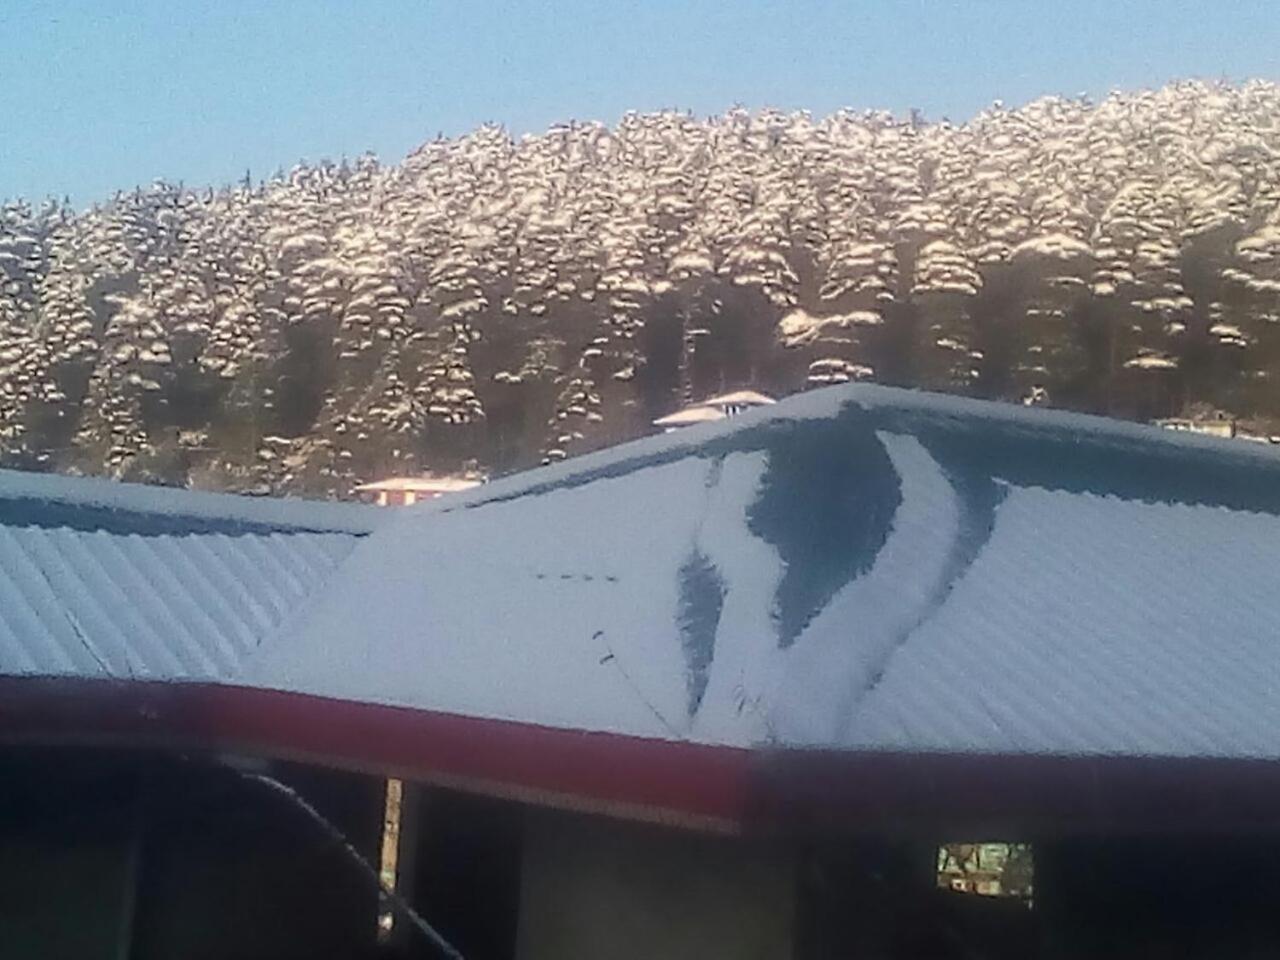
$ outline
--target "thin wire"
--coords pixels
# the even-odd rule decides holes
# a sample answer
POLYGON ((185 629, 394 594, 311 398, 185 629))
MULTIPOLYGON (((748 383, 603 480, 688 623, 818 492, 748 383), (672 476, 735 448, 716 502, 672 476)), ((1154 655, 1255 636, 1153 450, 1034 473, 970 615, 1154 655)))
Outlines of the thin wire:
POLYGON ((256 782, 287 798, 295 805, 306 813, 311 820, 357 864, 386 897, 393 907, 425 936, 442 955, 452 960, 465 960, 462 954, 454 947, 429 923, 414 910, 396 891, 383 885, 379 873, 350 842, 342 832, 297 792, 285 784, 267 775, 229 768, 243 779, 256 782))
POLYGON ((602 641, 607 654, 598 661, 600 665, 611 664, 637 697, 675 740, 686 740, 687 736, 679 731, 675 727, 651 701, 622 664, 602 630, 597 630, 591 639, 602 641))

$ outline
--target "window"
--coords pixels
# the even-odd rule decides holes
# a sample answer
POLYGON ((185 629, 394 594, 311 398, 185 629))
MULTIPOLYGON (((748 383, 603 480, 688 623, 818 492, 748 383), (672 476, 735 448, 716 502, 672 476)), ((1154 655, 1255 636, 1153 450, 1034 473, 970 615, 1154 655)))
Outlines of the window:
POLYGON ((987 843, 949 843, 938 847, 937 866, 937 883, 940 888, 983 896, 1021 898, 1030 902, 1033 895, 1033 858, 1031 845, 1024 843, 991 842, 987 843))

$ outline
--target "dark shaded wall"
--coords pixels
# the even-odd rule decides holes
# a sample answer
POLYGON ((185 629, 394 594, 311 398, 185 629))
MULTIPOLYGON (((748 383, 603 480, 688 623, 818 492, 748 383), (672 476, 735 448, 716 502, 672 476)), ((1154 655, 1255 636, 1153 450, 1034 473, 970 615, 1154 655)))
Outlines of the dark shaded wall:
MULTIPOLYGON (((1168 960, 1251 960, 1280 954, 1280 835, 1230 833, 1226 820, 1138 837, 1124 833, 1035 837, 1035 905, 957 894, 935 888, 936 842, 957 839, 957 831, 920 825, 911 835, 855 838, 830 833, 767 841, 717 837, 596 817, 529 810, 517 804, 437 790, 416 792, 403 862, 406 897, 471 960, 629 956, 894 960, 1104 960, 1147 956, 1168 960)), ((286 798, 219 765, 134 752, 0 749, 0 958, 47 960, 277 960, 431 955, 418 935, 401 922, 396 942, 376 947, 377 890, 331 839, 286 798)), ((383 795, 381 779, 278 764, 270 773, 294 788, 340 829, 371 863, 377 859, 383 795)), ((1029 839, 962 834, 959 840, 1029 839)))
MULTIPOLYGON (((225 769, 131 754, 49 750, 0 753, 0 957, 48 960, 110 958, 141 960, 285 960, 317 957, 364 957, 374 948, 377 891, 334 844, 288 800, 225 769)), ((343 830, 366 856, 376 859, 381 799, 380 780, 293 767, 276 767, 271 774, 290 784, 343 830)))
POLYGON ((802 860, 798 960, 1028 960, 1132 960, 1247 960, 1280 955, 1280 841, 1274 835, 1214 837, 1207 832, 1225 824, 1207 824, 1198 835, 1057 837, 1035 843, 1035 894, 1033 906, 1011 899, 994 899, 936 889, 934 881, 935 844, 927 841, 871 839, 811 843, 802 860))
MULTIPOLYGON (((468 960, 509 960, 514 956, 521 895, 520 882, 523 853, 526 809, 516 803, 443 790, 414 790, 412 806, 406 808, 405 822, 410 828, 402 838, 403 890, 417 911, 433 924, 468 960)), ((424 956, 424 942, 415 932, 402 930, 398 938, 399 955, 416 958, 424 956)))
POLYGON ((786 846, 584 816, 542 813, 530 816, 524 862, 518 955, 521 960, 567 960, 573 958, 696 960, 719 958, 738 960, 786 960, 794 956, 795 881, 794 859, 786 846))
POLYGON ((1280 843, 1276 838, 1163 836, 1129 840, 1106 838, 1042 844, 1037 852, 1037 906, 1043 931, 1044 960, 1106 960, 1135 957, 1158 957, 1162 960, 1246 960, 1280 955, 1280 843))
POLYGON ((80 757, 64 763, 51 754, 0 756, 0 956, 7 958, 46 958, 50 960, 103 960, 125 956, 132 918, 132 901, 139 823, 138 794, 139 770, 97 757, 80 757))

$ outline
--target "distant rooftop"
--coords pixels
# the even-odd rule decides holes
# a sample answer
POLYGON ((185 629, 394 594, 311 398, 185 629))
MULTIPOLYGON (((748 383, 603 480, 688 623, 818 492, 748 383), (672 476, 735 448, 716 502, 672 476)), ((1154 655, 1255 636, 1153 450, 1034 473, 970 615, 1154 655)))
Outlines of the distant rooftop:
POLYGON ((327 532, 363 535, 387 519, 380 513, 359 505, 283 497, 248 496, 123 483, 103 478, 90 478, 0 469, 0 525, 56 526, 148 535, 163 533, 186 534, 215 532, 233 535, 248 532, 327 532))
POLYGON ((712 397, 701 402, 702 406, 716 407, 733 406, 758 406, 771 405, 777 402, 774 398, 759 392, 751 390, 741 390, 712 397))
POLYGON ((653 421, 656 426, 682 426, 691 424, 716 421, 725 419, 727 415, 715 407, 700 405, 694 405, 653 421))
POLYGON ((680 427, 700 423, 720 420, 747 409, 776 404, 776 399, 752 390, 740 390, 711 397, 699 402, 687 406, 678 411, 655 420, 653 425, 668 428, 680 427))
POLYGON ((481 485, 482 481, 476 478, 453 476, 427 476, 413 477, 394 477, 359 485, 355 489, 359 492, 409 492, 435 494, 465 491, 481 485))
POLYGON ((1156 425, 1168 430, 1201 434, 1250 441, 1260 443, 1280 443, 1280 437, 1253 432, 1233 418, 1222 415, 1210 417, 1180 417, 1166 418, 1155 421, 1156 425))

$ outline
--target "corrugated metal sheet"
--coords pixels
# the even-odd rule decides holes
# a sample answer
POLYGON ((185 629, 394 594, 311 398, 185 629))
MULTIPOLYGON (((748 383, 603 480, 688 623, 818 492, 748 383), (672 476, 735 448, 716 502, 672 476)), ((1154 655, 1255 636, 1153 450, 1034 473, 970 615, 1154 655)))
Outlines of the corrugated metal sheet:
POLYGON ((222 532, 227 533, 288 531, 301 532, 342 532, 363 536, 390 518, 387 514, 358 504, 303 500, 287 497, 244 496, 119 482, 101 478, 70 477, 51 474, 0 470, 0 525, 70 526, 76 529, 101 529, 119 532, 160 533, 222 532))
POLYGON ((846 719, 840 741, 843 746, 901 750, 1273 757, 1280 750, 1280 517, 1187 504, 1145 504, 1109 497, 1027 488, 1012 490, 1000 508, 992 538, 945 603, 894 655, 881 681, 846 719))
POLYGON ((40 478, 0 476, 0 674, 222 680, 241 685, 551 727, 740 747, 762 745, 896 752, 1280 758, 1280 458, 1275 450, 1080 417, 855 386, 814 393, 729 422, 633 444, 411 509, 329 511, 102 486, 58 478, 42 501, 40 478))
POLYGON ((438 507, 408 511, 367 539, 344 566, 341 589, 317 598, 247 662, 244 674, 265 687, 566 728, 746 747, 762 744, 875 751, 1280 758, 1280 458, 1274 450, 1091 418, 854 386, 812 394, 733 421, 635 444, 494 484, 438 507))
POLYGON ((242 659, 327 583, 365 530, 373 528, 371 512, 292 503, 281 508, 253 501, 86 481, 5 473, 0 479, 0 675, 169 680, 225 680, 236 676, 242 659), (46 500, 37 495, 43 485, 51 490, 46 500))

